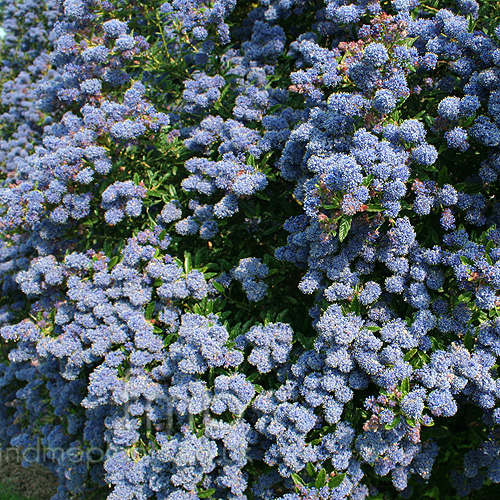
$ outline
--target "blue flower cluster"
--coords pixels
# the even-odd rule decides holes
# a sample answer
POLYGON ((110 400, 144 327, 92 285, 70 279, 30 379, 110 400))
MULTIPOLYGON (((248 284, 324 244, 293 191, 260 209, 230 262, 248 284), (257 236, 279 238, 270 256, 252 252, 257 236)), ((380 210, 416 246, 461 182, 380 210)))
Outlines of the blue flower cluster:
POLYGON ((259 259, 253 257, 249 258, 241 259, 238 265, 231 270, 231 276, 233 278, 241 283, 243 288, 246 293, 248 300, 256 302, 264 298, 267 294, 268 286, 263 280, 268 274, 269 270, 268 266, 262 263, 259 259))
POLYGON ((108 187, 102 194, 102 200, 101 207, 106 210, 105 217, 106 222, 111 225, 117 224, 125 215, 136 217, 140 215, 142 208, 142 200, 146 195, 146 188, 134 185, 130 180, 124 182, 117 182, 108 187))

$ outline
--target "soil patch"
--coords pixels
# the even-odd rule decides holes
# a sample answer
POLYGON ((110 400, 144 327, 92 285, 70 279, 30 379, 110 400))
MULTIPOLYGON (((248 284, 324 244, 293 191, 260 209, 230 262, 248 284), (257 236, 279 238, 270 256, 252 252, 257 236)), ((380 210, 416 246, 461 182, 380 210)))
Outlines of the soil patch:
POLYGON ((12 492, 24 497, 36 500, 48 500, 57 493, 57 488, 58 484, 54 475, 44 466, 40 464, 34 464, 26 468, 21 465, 21 453, 14 449, 4 450, 0 449, 0 483, 4 486, 10 488, 12 492))

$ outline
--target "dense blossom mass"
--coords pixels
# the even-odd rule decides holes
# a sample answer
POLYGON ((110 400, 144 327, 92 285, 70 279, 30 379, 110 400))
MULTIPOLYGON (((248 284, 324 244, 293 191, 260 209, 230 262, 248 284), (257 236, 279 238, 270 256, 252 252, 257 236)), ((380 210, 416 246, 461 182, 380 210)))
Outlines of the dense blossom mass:
MULTIPOLYGON (((83 500, 94 494, 110 500, 355 500, 495 498, 500 480, 500 203, 500 8, 493 2, 470 0, 260 0, 256 2, 225 0, 0 0, 3 35, 0 50, 0 444, 34 451, 58 478, 60 488, 52 500, 83 500)), ((34 461, 26 452, 23 465, 34 461)))

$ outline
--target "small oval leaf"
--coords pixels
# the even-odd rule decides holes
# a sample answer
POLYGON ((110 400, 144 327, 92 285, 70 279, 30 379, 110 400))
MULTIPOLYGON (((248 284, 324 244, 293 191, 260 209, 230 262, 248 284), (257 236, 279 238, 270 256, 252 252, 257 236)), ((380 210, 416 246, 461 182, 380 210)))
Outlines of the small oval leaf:
POLYGON ((326 485, 326 471, 323 467, 318 474, 318 475, 315 482, 315 487, 319 489, 326 485))
POLYGON ((328 486, 333 489, 334 488, 338 487, 343 481, 345 477, 345 473, 342 473, 331 478, 328 483, 328 486))

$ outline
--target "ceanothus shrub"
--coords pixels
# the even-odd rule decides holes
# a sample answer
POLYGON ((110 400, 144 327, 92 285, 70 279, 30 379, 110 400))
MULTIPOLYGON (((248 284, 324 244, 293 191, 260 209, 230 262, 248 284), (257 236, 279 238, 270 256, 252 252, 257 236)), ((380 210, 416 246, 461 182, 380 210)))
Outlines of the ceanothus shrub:
POLYGON ((495 3, 470 0, 319 1, 155 0, 0 0, 0 16, 5 34, 1 45, 0 112, 0 441, 2 446, 42 450, 38 458, 58 477, 59 490, 52 500, 99 498, 111 500, 193 500, 205 498, 236 500, 353 500, 494 498, 500 482, 500 384, 498 373, 500 350, 500 191, 500 11, 495 3))

